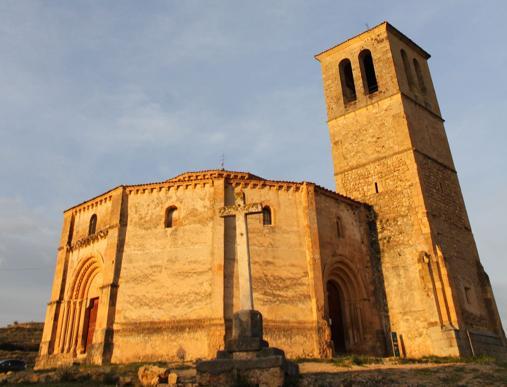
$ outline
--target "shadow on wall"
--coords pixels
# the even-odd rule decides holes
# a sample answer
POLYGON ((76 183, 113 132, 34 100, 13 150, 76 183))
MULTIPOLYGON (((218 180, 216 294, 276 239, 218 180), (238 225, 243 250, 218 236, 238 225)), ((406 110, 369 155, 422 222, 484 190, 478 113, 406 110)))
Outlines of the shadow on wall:
MULTIPOLYGON (((391 333, 390 323, 385 286, 384 277, 382 268, 380 248, 378 237, 377 220, 377 215, 373 208, 370 208, 368 216, 368 225, 370 240, 370 248, 372 253, 370 255, 371 265, 374 277, 375 295, 375 301, 379 306, 383 329, 382 337, 377 338, 385 343, 386 355, 393 356, 391 344, 389 337, 391 333)), ((379 337, 381 334, 379 331, 379 337)))
MULTIPOLYGON (((224 259, 224 299, 223 303, 224 307, 225 333, 225 340, 232 339, 232 321, 234 310, 236 268, 236 224, 235 217, 223 217, 224 225, 224 259)), ((224 205, 228 206, 235 204, 234 189, 230 184, 227 184, 225 190, 224 205)))
POLYGON ((112 284, 116 284, 116 286, 112 286, 111 290, 110 305, 109 303, 110 308, 114 308, 115 312, 109 314, 106 328, 103 359, 102 360, 102 364, 110 364, 114 348, 114 329, 113 329, 116 313, 116 307, 118 292, 118 284, 122 267, 123 256, 128 222, 128 196, 125 190, 122 193, 122 201, 119 226, 118 244, 115 256, 114 270, 112 284))

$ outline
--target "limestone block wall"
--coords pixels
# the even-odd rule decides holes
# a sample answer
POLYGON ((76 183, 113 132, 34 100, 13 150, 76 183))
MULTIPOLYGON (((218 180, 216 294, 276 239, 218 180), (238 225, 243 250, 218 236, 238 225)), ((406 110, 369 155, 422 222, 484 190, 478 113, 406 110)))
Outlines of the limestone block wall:
POLYGON ((372 205, 376 215, 376 225, 391 329, 401 336, 402 352, 408 356, 470 354, 470 349, 467 330, 471 327, 482 332, 496 333, 500 344, 505 341, 489 282, 479 261, 439 109, 427 62, 429 55, 412 41, 388 24, 382 24, 318 55, 322 68, 337 191, 372 205), (343 58, 350 58, 357 95, 355 102, 343 100, 338 65, 343 58), (371 52, 378 88, 374 93, 357 87, 366 82, 358 56, 365 49, 371 52), (474 292, 480 300, 474 303, 474 292))
MULTIPOLYGON (((489 279, 482 266, 466 211, 465 205, 460 188, 457 174, 442 164, 421 155, 417 155, 421 182, 424 188, 424 196, 431 223, 432 236, 438 254, 444 262, 450 279, 449 283, 454 299, 453 303, 457 306, 458 325, 464 336, 467 330, 472 334, 482 335, 492 333, 496 335, 496 345, 505 345, 505 334, 497 311, 496 304, 489 279)), ((463 336, 462 342, 468 342, 469 338, 463 336)), ((467 345, 464 350, 471 351, 467 345)), ((483 348, 482 353, 488 353, 483 348)), ((474 348, 474 352, 480 351, 474 348)))
POLYGON ((306 214, 303 208, 303 194, 300 185, 290 185, 283 188, 272 184, 262 188, 244 188, 247 202, 260 202, 271 209, 272 225, 263 225, 262 213, 248 216, 253 291, 255 308, 263 314, 266 340, 273 346, 283 348, 289 357, 316 357, 316 322, 312 313, 312 305, 314 301, 309 290, 311 286, 305 241, 306 214))
POLYGON ((41 368, 69 364, 79 358, 86 358, 87 354, 85 350, 86 343, 85 328, 87 316, 87 309, 90 299, 98 298, 101 304, 98 310, 94 339, 95 347, 88 350, 88 355, 97 354, 100 358, 103 354, 104 334, 107 316, 108 301, 104 294, 104 284, 108 283, 108 270, 115 258, 110 253, 111 245, 116 245, 115 232, 118 228, 119 216, 113 209, 121 199, 122 188, 118 188, 81 205, 71 208, 65 212, 60 243, 58 248, 57 261, 51 297, 47 310, 42 341, 36 367, 41 368), (95 232, 89 235, 90 218, 95 215, 97 219, 95 232))
POLYGON ((381 253, 382 269, 389 313, 390 329, 402 336, 406 356, 416 356, 426 353, 434 353, 433 343, 439 338, 432 337, 432 331, 438 336, 440 329, 439 317, 430 283, 425 280, 419 256, 421 251, 428 251, 429 226, 425 219, 423 201, 417 186, 410 183, 416 172, 412 153, 404 153, 360 168, 348 171, 336 177, 338 182, 346 188, 346 192, 353 197, 359 197, 372 204, 377 218, 378 241, 381 253), (378 184, 378 194, 374 188, 366 195, 364 186, 372 186, 372 179, 378 184))
MULTIPOLYGON (((345 329, 345 343, 347 352, 384 355, 386 350, 385 321, 385 298, 383 278, 381 274, 379 257, 374 254, 371 247, 370 231, 368 225, 369 207, 349 201, 336 199, 336 195, 323 190, 317 190, 316 203, 320 248, 320 254, 322 259, 323 289, 326 294, 326 284, 330 281, 334 282, 340 289, 342 297, 341 304, 345 329)), ((327 321, 329 319, 329 299, 326 295, 325 309, 327 321)))
POLYGON ((213 183, 209 182, 193 186, 179 185, 154 189, 128 190, 128 217, 115 317, 113 362, 172 360, 183 358, 191 359, 208 357, 208 329, 210 324, 222 322, 214 320, 217 313, 212 310, 211 296, 212 292, 213 223, 216 219, 213 183), (176 206, 172 227, 166 229, 164 222, 166 208, 176 206))

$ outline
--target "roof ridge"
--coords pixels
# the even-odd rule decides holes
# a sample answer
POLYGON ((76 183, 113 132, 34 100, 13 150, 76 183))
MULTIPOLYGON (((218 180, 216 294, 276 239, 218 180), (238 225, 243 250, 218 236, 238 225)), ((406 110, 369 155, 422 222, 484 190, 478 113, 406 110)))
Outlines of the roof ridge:
POLYGON ((240 180, 247 181, 257 180, 269 184, 285 184, 300 185, 309 184, 324 192, 326 192, 340 198, 359 204, 365 205, 366 203, 361 202, 345 195, 312 182, 304 180, 302 181, 278 180, 268 179, 255 175, 249 172, 235 171, 220 169, 208 169, 210 170, 190 171, 182 173, 172 178, 163 181, 151 182, 136 184, 125 184, 117 186, 91 198, 73 206, 63 212, 66 212, 91 202, 119 188, 123 188, 125 189, 146 186, 160 185, 164 184, 192 182, 192 180, 201 180, 219 177, 222 175, 226 178, 235 178, 240 177, 240 180), (191 177, 194 177, 199 174, 210 175, 200 179, 191 179, 191 177), (189 179, 183 179, 187 175, 189 179))
POLYGON ((419 50, 422 55, 427 59, 428 59, 432 56, 418 44, 416 43, 410 38, 387 21, 384 21, 380 23, 359 33, 358 33, 351 37, 346 39, 341 42, 330 47, 314 55, 314 58, 319 61, 318 57, 325 53, 334 49, 364 34, 366 34, 384 25, 387 30, 393 33, 410 45, 414 46, 416 50, 419 50))

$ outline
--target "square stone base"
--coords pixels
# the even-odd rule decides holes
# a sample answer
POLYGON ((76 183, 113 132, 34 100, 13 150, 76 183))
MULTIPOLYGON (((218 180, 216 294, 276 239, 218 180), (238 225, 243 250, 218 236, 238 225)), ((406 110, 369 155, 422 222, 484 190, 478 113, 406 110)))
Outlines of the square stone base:
POLYGON ((287 360, 284 353, 281 349, 271 348, 263 338, 263 326, 261 313, 254 310, 245 310, 234 313, 232 338, 226 342, 225 350, 218 351, 216 360, 201 361, 196 364, 198 386, 217 386, 251 385, 261 387, 281 387, 288 384, 293 380, 297 381, 299 371, 297 365, 287 360))
POLYGON ((292 380, 297 380, 298 374, 298 368, 296 364, 286 360, 284 356, 277 355, 261 357, 252 357, 252 353, 244 353, 246 358, 241 359, 240 355, 235 353, 233 358, 225 358, 207 361, 202 361, 197 364, 197 380, 198 386, 229 386, 241 384, 249 384, 261 387, 281 387, 292 380))

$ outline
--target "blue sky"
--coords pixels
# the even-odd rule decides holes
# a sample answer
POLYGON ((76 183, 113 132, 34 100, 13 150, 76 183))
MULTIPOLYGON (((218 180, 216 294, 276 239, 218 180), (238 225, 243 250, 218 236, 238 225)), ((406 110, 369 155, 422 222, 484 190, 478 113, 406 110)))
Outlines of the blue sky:
POLYGON ((218 168, 223 152, 227 169, 244 170, 272 179, 309 180, 333 189, 332 168, 320 69, 313 55, 386 19, 432 54, 430 66, 473 229, 484 266, 489 273, 503 319, 507 322, 507 237, 506 127, 507 117, 507 54, 505 49, 507 4, 503 1, 262 1, 35 1, 3 0, 0 4, 0 290, 0 326, 13 321, 42 320, 49 297, 63 210, 117 185, 163 180, 188 170, 218 168))

